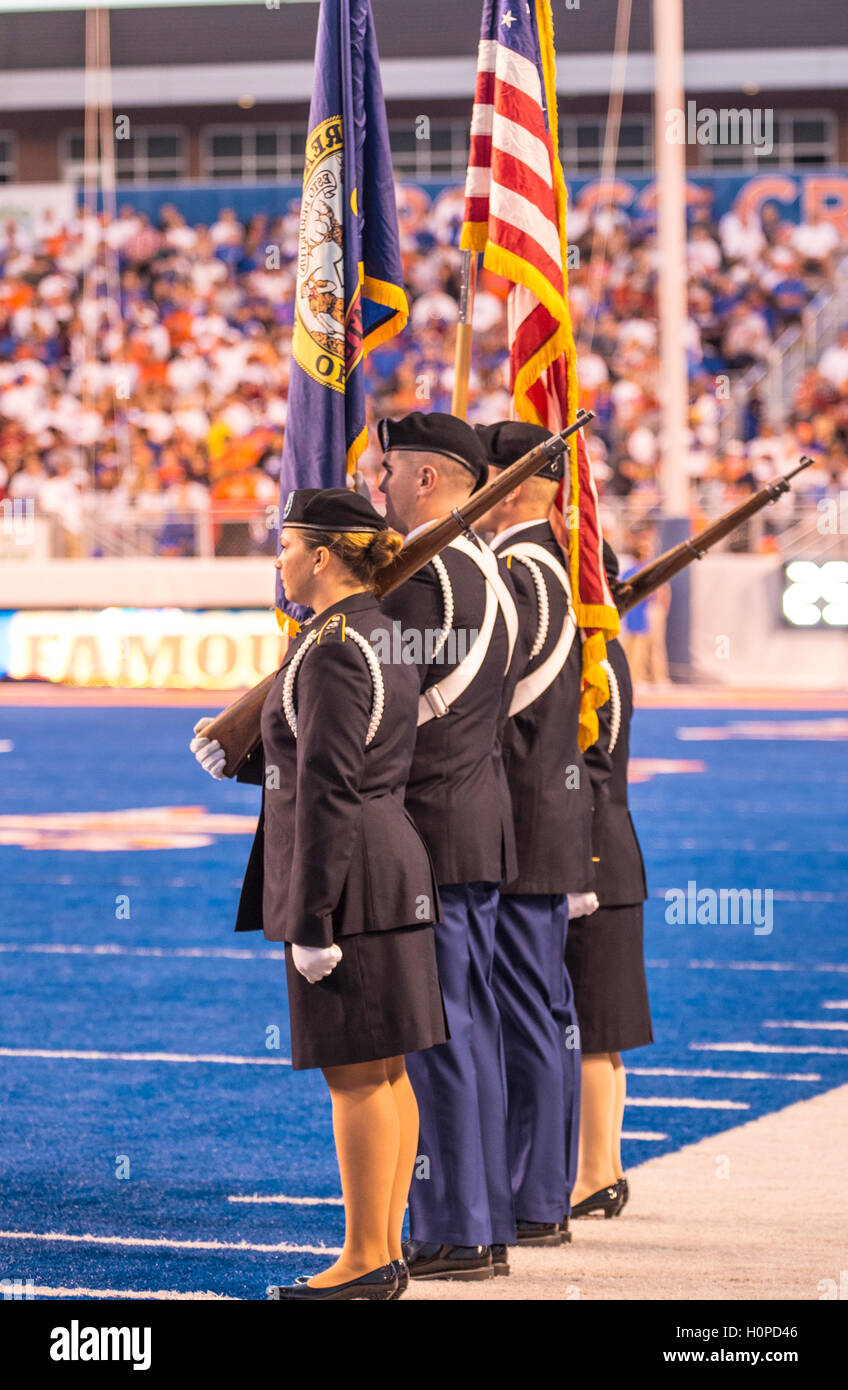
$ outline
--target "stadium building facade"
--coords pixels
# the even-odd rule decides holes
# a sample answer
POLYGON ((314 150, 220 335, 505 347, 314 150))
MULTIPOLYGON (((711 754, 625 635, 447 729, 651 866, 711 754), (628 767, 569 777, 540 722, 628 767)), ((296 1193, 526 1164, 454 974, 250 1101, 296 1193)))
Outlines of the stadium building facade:
MULTIPOLYGON (((317 3, 260 0, 255 4, 116 9, 111 16, 111 85, 114 114, 125 119, 116 141, 117 180, 137 185, 173 182, 287 180, 300 177, 318 10, 317 3)), ((773 135, 767 146, 741 143, 687 143, 687 163, 694 169, 754 171, 848 164, 848 98, 843 77, 848 60, 843 7, 839 0, 816 0, 802 8, 787 0, 715 0, 685 7, 685 89, 700 111, 772 111, 773 135)), ((481 5, 450 0, 374 0, 395 167, 405 177, 455 179, 464 170, 481 5)), ((0 13, 0 182, 80 181, 84 165, 85 16, 82 11, 0 13)), ((590 176, 600 169, 615 30, 616 0, 555 5, 561 145, 566 171, 590 176)), ((653 166, 651 6, 634 6, 618 164, 619 171, 649 172, 653 166)))

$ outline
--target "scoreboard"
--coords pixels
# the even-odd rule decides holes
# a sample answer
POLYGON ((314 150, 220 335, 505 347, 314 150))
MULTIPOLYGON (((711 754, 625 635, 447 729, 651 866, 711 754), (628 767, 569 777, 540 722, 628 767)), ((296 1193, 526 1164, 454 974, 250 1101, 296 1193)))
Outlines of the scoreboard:
POLYGON ((783 565, 783 585, 781 601, 781 611, 784 622, 793 627, 814 628, 848 628, 848 561, 835 560, 823 562, 797 559, 783 565))

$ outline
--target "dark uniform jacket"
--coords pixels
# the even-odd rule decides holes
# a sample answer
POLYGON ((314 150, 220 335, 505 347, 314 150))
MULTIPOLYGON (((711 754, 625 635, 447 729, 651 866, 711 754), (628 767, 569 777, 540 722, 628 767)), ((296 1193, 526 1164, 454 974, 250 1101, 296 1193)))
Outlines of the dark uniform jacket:
POLYGON ((427 850, 404 806, 404 793, 414 748, 419 685, 416 668, 382 661, 389 651, 387 624, 371 593, 349 596, 309 621, 292 642, 264 704, 261 719, 262 743, 238 777, 263 784, 262 810, 241 894, 236 930, 264 929, 265 937, 319 948, 342 936, 435 922, 439 914, 438 894, 427 850), (365 655, 346 630, 351 626, 376 648, 385 689, 384 711, 374 740, 366 748, 366 734, 371 716, 374 686, 365 655), (292 733, 282 703, 283 684, 289 665, 313 629, 321 632, 299 664, 294 690, 298 738, 292 733))
MULTIPOLYGON (((447 714, 420 726, 406 794, 406 806, 429 848, 439 885, 502 881, 516 874, 515 846, 509 793, 502 765, 500 735, 505 703, 520 670, 521 656, 516 651, 507 677, 508 633, 499 607, 492 638, 481 669, 447 714)), ((444 620, 442 590, 434 566, 430 563, 381 601, 384 612, 401 625, 401 632, 440 631, 444 620)), ((474 634, 480 630, 485 605, 486 581, 473 559, 450 547, 440 552, 451 582, 455 602, 454 633, 466 633, 466 652, 474 634)), ((463 652, 445 647, 442 654, 456 659, 420 664, 421 691, 434 686, 453 670, 463 652)), ((507 568, 502 562, 498 568, 510 593, 513 589, 507 568)))
POLYGON ((633 710, 632 686, 626 656, 618 639, 607 643, 607 658, 614 672, 610 679, 611 699, 598 709, 599 739, 584 754, 594 789, 593 843, 595 857, 596 891, 601 907, 631 905, 643 902, 647 897, 644 865, 638 841, 629 812, 627 774, 629 751, 629 733, 633 710), (612 732, 617 720, 619 728, 613 751, 609 752, 612 732))
MULTIPOLYGON (((504 734, 504 765, 512 799, 519 871, 502 889, 509 894, 559 894, 591 891, 594 885, 591 840, 593 794, 590 779, 577 743, 582 673, 581 640, 577 631, 559 675, 533 702, 508 719, 504 734)), ((547 635, 539 653, 527 664, 521 674, 523 680, 539 670, 552 653, 561 634, 568 609, 567 596, 555 575, 541 563, 537 565, 546 589, 550 615, 547 635)), ((507 560, 518 596, 522 627, 529 634, 528 650, 533 647, 539 620, 539 601, 535 582, 527 566, 516 556, 507 560)), ((502 542, 497 536, 492 544, 496 550, 529 541, 545 550, 565 567, 562 552, 547 520, 512 529, 502 542)))

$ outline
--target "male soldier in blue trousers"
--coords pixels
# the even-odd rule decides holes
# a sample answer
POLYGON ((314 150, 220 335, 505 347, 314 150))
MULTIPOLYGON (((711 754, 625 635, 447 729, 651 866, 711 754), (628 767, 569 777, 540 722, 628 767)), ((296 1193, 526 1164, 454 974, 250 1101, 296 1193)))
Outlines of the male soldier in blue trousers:
MULTIPOLYGON (((558 1244, 569 1238, 567 1201, 577 1174, 581 1054, 573 992, 564 961, 570 897, 582 907, 593 886, 591 838, 592 787, 577 743, 582 674, 581 643, 575 624, 567 566, 548 519, 562 475, 562 455, 496 505, 484 522, 497 531, 491 547, 510 567, 523 624, 531 632, 529 660, 512 695, 504 736, 504 763, 513 806, 519 872, 502 887, 499 902, 493 982, 502 1022, 508 1087, 508 1147, 519 1244, 558 1244)), ((545 428, 520 422, 502 422, 478 429, 493 469, 507 467, 550 435, 545 428)))
MULTIPOLYGON (((492 984, 498 886, 517 872, 511 811, 499 743, 504 706, 523 658, 513 591, 506 566, 473 531, 467 531, 382 603, 385 612, 400 623, 402 640, 423 642, 418 741, 406 792, 406 807, 427 844, 434 863, 443 911, 436 929, 437 958, 451 1041, 406 1058, 420 1113, 419 1160, 410 1190, 410 1237, 405 1250, 412 1278, 486 1279, 508 1271, 506 1248, 516 1237, 507 1151, 505 1074, 499 1014, 492 984)), ((488 479, 486 451, 472 427, 450 414, 417 412, 400 420, 384 420, 379 425, 388 520, 409 538, 461 505, 488 479)))

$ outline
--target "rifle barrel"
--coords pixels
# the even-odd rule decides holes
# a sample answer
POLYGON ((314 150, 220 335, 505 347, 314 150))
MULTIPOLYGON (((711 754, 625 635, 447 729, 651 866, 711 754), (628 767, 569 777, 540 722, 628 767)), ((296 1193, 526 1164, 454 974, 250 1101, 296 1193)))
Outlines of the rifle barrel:
POLYGON ((791 489, 791 479, 813 464, 814 460, 803 455, 800 463, 788 473, 773 480, 702 531, 669 550, 631 576, 617 588, 616 603, 620 613, 626 613, 679 573, 695 559, 700 559, 716 544, 729 535, 747 520, 791 489))

